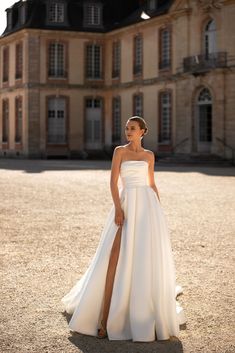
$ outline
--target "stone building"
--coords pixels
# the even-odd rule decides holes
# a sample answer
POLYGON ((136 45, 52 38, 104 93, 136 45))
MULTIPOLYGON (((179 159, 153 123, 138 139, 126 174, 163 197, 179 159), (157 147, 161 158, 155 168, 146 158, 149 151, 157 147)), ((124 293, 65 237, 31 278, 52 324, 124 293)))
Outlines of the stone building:
POLYGON ((111 153, 114 146, 125 143, 124 128, 127 118, 133 115, 143 116, 148 123, 149 132, 144 138, 144 146, 154 151, 158 155, 214 155, 230 159, 234 153, 235 145, 235 1, 231 0, 174 0, 128 0, 122 4, 117 0, 21 0, 6 10, 7 26, 0 39, 0 156, 20 156, 44 158, 54 156, 78 157, 105 151, 111 153))

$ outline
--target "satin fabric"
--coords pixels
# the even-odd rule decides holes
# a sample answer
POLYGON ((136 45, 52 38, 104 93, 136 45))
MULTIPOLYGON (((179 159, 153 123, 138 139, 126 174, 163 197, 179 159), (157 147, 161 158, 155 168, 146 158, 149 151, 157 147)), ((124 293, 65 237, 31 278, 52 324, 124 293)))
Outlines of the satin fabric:
MULTIPOLYGON (((120 168, 121 186, 118 191, 125 217, 122 229, 120 249, 114 282, 107 324, 107 331, 109 340, 122 340, 145 341, 164 340, 179 334, 179 325, 185 323, 186 319, 184 311, 176 299, 177 295, 183 291, 181 286, 176 284, 174 262, 166 219, 161 205, 155 192, 148 184, 148 161, 123 161, 120 168)), ((115 209, 113 205, 107 216, 97 249, 85 273, 62 299, 66 311, 72 315, 69 324, 71 331, 96 336, 102 316, 105 283, 110 254, 114 239, 118 228, 114 221, 115 209)))

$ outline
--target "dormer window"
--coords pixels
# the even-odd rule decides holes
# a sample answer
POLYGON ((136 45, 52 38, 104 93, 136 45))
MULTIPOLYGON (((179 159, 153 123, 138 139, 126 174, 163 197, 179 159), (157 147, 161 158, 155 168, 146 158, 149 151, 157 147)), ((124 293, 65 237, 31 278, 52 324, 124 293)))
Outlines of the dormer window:
POLYGON ((63 2, 55 1, 51 1, 48 5, 48 21, 51 23, 64 23, 65 21, 65 5, 63 2))
POLYGON ((157 0, 148 0, 148 9, 151 11, 155 10, 157 5, 157 0))
POLYGON ((102 24, 102 4, 98 3, 88 3, 84 4, 84 25, 87 26, 101 26, 102 24))
POLYGON ((19 20, 20 24, 22 24, 23 25, 26 21, 27 7, 26 9, 27 3, 25 2, 23 2, 21 6, 19 8, 19 20))
POLYGON ((12 9, 8 9, 6 10, 7 14, 7 28, 8 30, 12 29, 12 9))

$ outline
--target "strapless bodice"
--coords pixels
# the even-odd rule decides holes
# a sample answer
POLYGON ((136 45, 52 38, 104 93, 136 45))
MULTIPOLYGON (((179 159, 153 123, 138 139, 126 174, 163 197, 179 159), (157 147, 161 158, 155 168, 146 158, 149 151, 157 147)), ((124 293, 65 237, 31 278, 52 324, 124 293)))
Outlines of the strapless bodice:
POLYGON ((127 160, 129 161, 124 161, 121 163, 120 174, 121 180, 123 187, 124 188, 135 187, 144 186, 148 186, 148 162, 143 160, 127 160))

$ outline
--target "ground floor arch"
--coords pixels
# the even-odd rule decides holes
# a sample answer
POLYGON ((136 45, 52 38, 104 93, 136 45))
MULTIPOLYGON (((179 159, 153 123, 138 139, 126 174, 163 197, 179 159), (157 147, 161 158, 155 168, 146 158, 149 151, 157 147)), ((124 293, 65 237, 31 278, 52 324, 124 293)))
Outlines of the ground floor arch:
POLYGON ((197 93, 193 102, 194 108, 193 120, 192 127, 192 138, 193 152, 204 153, 211 153, 213 133, 212 129, 213 123, 213 101, 211 91, 206 87, 202 87, 197 93))

